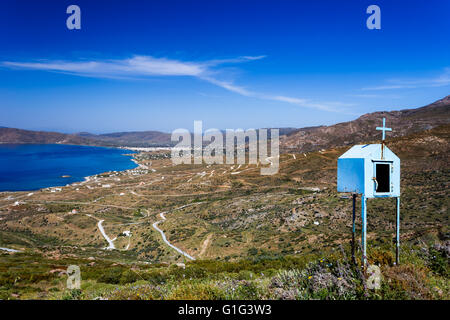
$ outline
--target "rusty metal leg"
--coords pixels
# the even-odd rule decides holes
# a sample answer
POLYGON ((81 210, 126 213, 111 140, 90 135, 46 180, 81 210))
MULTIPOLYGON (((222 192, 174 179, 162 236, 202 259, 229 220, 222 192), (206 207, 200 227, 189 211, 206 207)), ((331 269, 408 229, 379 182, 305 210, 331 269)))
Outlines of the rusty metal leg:
POLYGON ((352 222, 352 245, 351 243, 352 249, 351 247, 352 253, 352 261, 355 265, 356 264, 355 251, 356 244, 355 243, 355 236, 356 230, 355 226, 356 210, 356 199, 357 195, 355 194, 353 194, 353 203, 352 222))
POLYGON ((367 239, 366 241, 367 235, 367 211, 366 204, 367 204, 365 195, 363 193, 361 200, 362 213, 361 211, 362 219, 362 246, 363 250, 362 255, 362 260, 364 269, 366 268, 367 260, 366 250, 367 246, 367 239))
POLYGON ((399 259, 400 241, 400 197, 397 197, 397 199, 396 204, 397 202, 396 209, 396 265, 399 265, 399 259))

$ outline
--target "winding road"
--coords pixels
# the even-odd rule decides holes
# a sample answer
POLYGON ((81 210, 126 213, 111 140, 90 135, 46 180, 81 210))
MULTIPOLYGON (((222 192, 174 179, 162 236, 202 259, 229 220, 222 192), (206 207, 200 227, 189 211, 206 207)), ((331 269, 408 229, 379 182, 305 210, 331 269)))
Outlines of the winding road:
POLYGON ((0 247, 0 251, 1 250, 9 252, 21 252, 20 250, 12 249, 8 248, 0 247))
POLYGON ((114 243, 112 242, 116 239, 110 239, 105 232, 105 231, 102 224, 104 221, 105 220, 100 220, 97 218, 89 214, 87 214, 85 215, 89 217, 98 220, 98 224, 97 225, 100 232, 105 239, 108 243, 108 247, 107 247, 103 249, 110 250, 116 249, 114 243))
POLYGON ((115 240, 111 240, 107 235, 105 232, 103 227, 102 224, 104 221, 105 220, 100 220, 98 223, 98 227, 101 233, 105 239, 108 243, 109 244, 108 247, 104 248, 107 250, 111 250, 115 249, 115 246, 113 242, 115 240))
POLYGON ((168 213, 166 212, 162 212, 159 214, 162 220, 156 221, 158 222, 153 223, 153 228, 158 231, 161 235, 162 236, 162 240, 169 246, 178 252, 186 257, 191 260, 195 260, 195 258, 191 256, 187 253, 183 251, 177 247, 171 244, 167 239, 164 232, 159 228, 158 229, 158 224, 166 220, 164 213, 168 213))

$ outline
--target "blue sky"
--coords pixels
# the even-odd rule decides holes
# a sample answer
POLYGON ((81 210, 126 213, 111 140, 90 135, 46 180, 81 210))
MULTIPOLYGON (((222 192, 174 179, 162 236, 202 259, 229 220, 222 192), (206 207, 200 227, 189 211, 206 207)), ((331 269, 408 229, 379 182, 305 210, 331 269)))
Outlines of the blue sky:
POLYGON ((153 130, 170 131, 177 128, 192 129, 194 120, 203 120, 204 128, 300 127, 334 123, 351 120, 367 112, 419 107, 448 95, 450 86, 450 1, 321 1, 244 1, 167 1, 32 1, 2 0, 0 6, 0 126, 67 132, 101 132, 153 130), (66 7, 76 3, 81 9, 81 30, 67 30, 66 25, 66 7), (381 30, 369 30, 366 26, 366 7, 376 3, 381 9, 381 30))

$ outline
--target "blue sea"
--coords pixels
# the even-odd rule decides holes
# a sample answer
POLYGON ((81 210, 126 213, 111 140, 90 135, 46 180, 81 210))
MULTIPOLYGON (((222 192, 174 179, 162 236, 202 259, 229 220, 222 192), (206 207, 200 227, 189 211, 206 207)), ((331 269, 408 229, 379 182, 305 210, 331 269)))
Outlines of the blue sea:
POLYGON ((130 169, 137 167, 135 163, 131 161, 131 156, 124 155, 134 153, 133 151, 113 148, 95 147, 69 145, 49 144, 0 144, 0 191, 28 191, 55 186, 64 186, 71 183, 83 181, 84 177, 110 171, 120 171, 130 169), (71 176, 66 179, 61 176, 71 176))

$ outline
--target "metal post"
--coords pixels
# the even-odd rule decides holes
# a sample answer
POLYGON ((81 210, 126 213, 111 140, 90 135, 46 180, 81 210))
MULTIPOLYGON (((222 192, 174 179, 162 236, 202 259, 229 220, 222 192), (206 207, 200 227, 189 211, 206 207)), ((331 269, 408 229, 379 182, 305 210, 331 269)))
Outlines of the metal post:
POLYGON ((356 199, 357 195, 355 194, 353 194, 353 203, 352 222, 352 260, 354 264, 356 264, 355 251, 355 236, 356 230, 355 226, 356 210, 356 199))
POLYGON ((367 224, 367 217, 366 198, 364 194, 363 194, 361 199, 362 215, 361 213, 362 219, 362 241, 363 251, 362 255, 363 265, 365 269, 367 262, 366 250, 366 246, 367 224))
POLYGON ((399 259, 400 241, 400 197, 397 197, 396 214, 396 265, 399 265, 399 259))

